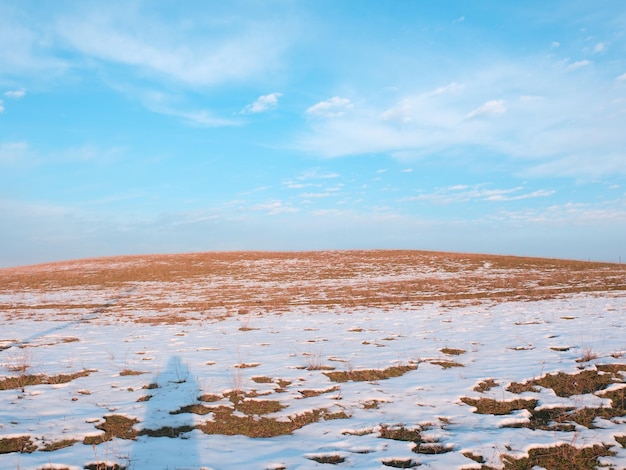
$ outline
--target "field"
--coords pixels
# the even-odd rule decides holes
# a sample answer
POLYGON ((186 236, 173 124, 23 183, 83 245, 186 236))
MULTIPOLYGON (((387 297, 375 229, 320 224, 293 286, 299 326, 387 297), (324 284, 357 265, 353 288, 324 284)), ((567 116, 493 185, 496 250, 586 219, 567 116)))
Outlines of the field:
POLYGON ((0 469, 308 469, 312 468, 553 469, 626 468, 626 265, 561 260, 411 251, 331 251, 278 253, 249 252, 143 256, 91 259, 0 270, 0 469))

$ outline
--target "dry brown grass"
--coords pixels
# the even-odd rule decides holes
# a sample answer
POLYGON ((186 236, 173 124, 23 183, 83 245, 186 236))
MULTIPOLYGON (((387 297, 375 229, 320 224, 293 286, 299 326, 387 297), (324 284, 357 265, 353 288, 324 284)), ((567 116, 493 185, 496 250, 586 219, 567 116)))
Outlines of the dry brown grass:
POLYGON ((351 381, 355 382, 366 381, 377 381, 401 376, 410 371, 418 369, 416 364, 408 364, 410 365, 398 366, 392 366, 385 369, 367 369, 357 370, 339 371, 323 372, 332 382, 340 382, 338 383, 351 381))
POLYGON ((191 319, 218 318, 243 312, 255 314, 271 311, 285 311, 297 305, 328 308, 366 306, 372 307, 415 306, 434 301, 533 299, 550 298, 564 293, 622 290, 626 289, 626 265, 550 259, 398 250, 374 250, 368 251, 284 252, 236 252, 101 258, 0 270, 0 293, 10 294, 27 291, 42 294, 40 302, 15 301, 0 308, 13 316, 37 315, 39 311, 54 309, 59 314, 87 311, 114 318, 124 317, 148 323, 177 323, 191 319), (78 290, 106 296, 106 300, 96 303, 93 295, 78 295, 63 303, 53 296, 42 295, 67 290, 78 290))

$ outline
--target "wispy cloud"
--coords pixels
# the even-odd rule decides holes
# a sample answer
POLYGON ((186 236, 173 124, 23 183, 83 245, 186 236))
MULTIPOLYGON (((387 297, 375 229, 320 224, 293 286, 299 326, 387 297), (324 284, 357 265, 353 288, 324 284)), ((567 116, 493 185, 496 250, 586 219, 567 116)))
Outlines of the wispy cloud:
POLYGON ((472 119, 482 117, 487 117, 502 114, 506 112, 506 104, 505 100, 500 99, 498 100, 491 100, 486 102, 482 105, 468 113, 466 116, 467 119, 472 119))
POLYGON ((626 81, 626 73, 623 73, 623 74, 617 77, 616 80, 621 81, 626 81))
POLYGON ((239 22, 228 35, 220 23, 203 23, 203 29, 196 28, 188 29, 186 35, 181 35, 174 22, 157 16, 151 12, 141 10, 135 5, 121 6, 117 4, 109 8, 101 8, 97 11, 81 11, 80 15, 67 15, 58 19, 56 33, 72 48, 90 58, 134 68, 138 71, 191 86, 213 86, 235 80, 247 80, 276 65, 284 43, 276 38, 281 34, 261 21, 239 22))
POLYGON ((26 94, 26 93, 25 89, 21 88, 23 89, 14 90, 10 90, 3 93, 4 96, 8 98, 15 99, 19 99, 23 98, 26 94))
POLYGON ((4 107, 3 102, 4 101, 0 100, 0 113, 4 112, 5 108, 4 107))
POLYGON ((414 201, 429 201, 438 204, 445 205, 455 203, 463 203, 475 201, 494 202, 504 202, 552 196, 557 191, 550 189, 543 189, 527 192, 524 191, 524 186, 519 186, 511 188, 489 188, 484 185, 477 185, 473 186, 463 185, 455 185, 448 187, 440 188, 430 193, 425 193, 410 197, 402 198, 401 202, 414 201))
POLYGON ((587 60, 580 60, 568 65, 568 70, 574 70, 586 67, 590 65, 591 65, 591 61, 587 60))
POLYGON ((243 114, 253 114, 266 112, 277 108, 278 104, 278 99, 283 95, 280 93, 271 93, 269 94, 260 96, 252 103, 246 106, 241 112, 243 114))
POLYGON ((286 213, 292 213, 299 212, 299 209, 287 204, 284 204, 281 200, 276 200, 260 204, 255 205, 251 207, 251 210, 256 211, 261 211, 269 215, 276 215, 286 213))
POLYGON ((164 93, 123 87, 119 89, 126 94, 132 95, 137 99, 150 111, 156 113, 174 117, 179 119, 188 125, 198 127, 212 127, 235 126, 241 124, 239 120, 217 116, 209 110, 205 109, 190 109, 189 105, 185 103, 180 103, 176 98, 164 93))
POLYGON ((319 102, 311 106, 306 110, 306 114, 310 116, 331 118, 343 116, 347 110, 352 109, 353 105, 349 99, 337 96, 335 96, 327 100, 319 102))
POLYGON ((461 92, 464 88, 464 85, 455 82, 451 82, 450 84, 444 86, 438 87, 431 92, 429 94, 435 96, 438 95, 453 93, 461 92))

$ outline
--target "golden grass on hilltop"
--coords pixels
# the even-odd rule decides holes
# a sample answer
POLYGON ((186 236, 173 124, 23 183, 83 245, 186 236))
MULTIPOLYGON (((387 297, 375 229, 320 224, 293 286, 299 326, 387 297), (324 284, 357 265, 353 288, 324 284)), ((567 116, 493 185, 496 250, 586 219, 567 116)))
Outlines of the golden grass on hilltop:
POLYGON ((626 266, 620 264, 506 256, 393 250, 366 251, 278 252, 235 252, 137 256, 90 259, 0 270, 0 293, 11 300, 0 305, 0 310, 19 316, 55 311, 55 315, 94 311, 102 315, 110 313, 131 319, 156 323, 255 311, 283 311, 296 306, 315 308, 416 306, 433 301, 541 299, 569 293, 626 289, 626 266), (139 314, 150 310, 150 315, 139 314))

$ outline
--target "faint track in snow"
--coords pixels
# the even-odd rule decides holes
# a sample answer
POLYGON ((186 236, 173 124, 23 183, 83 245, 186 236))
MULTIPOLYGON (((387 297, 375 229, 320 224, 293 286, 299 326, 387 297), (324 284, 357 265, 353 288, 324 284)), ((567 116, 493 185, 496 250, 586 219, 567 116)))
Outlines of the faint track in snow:
POLYGON ((136 288, 134 287, 126 290, 116 297, 107 301, 101 306, 79 319, 68 322, 62 324, 34 334, 23 340, 11 343, 4 347, 0 352, 7 350, 13 347, 21 348, 26 346, 39 339, 66 329, 86 322, 96 318, 103 313, 109 308, 115 305, 121 299, 128 296, 134 292, 136 288))

